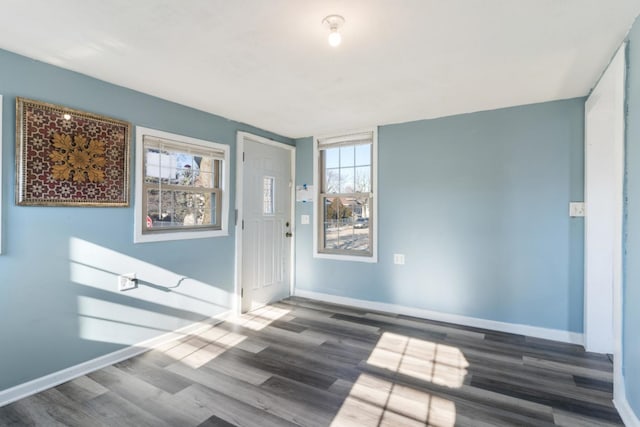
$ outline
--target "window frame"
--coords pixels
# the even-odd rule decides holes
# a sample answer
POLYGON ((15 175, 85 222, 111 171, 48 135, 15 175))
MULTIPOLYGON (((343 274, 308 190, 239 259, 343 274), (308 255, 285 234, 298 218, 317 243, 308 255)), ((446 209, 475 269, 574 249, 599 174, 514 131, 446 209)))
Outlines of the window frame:
POLYGON ((313 140, 313 174, 316 184, 314 194, 313 237, 313 254, 314 258, 373 263, 377 263, 378 253, 378 214, 378 182, 377 178, 378 160, 378 141, 377 128, 366 129, 315 136, 313 140), (371 133, 371 187, 369 193, 336 193, 336 197, 346 197, 367 194, 370 200, 370 213, 368 225, 370 240, 370 251, 364 254, 360 251, 327 249, 321 247, 324 240, 324 211, 322 203, 324 197, 330 197, 331 193, 323 194, 323 162, 321 152, 321 140, 331 139, 337 141, 343 140, 345 146, 349 146, 349 140, 358 140, 352 136, 371 133))
POLYGON ((230 170, 230 146, 214 142, 144 127, 136 126, 136 154, 135 198, 134 243, 138 243, 219 237, 229 235, 228 226, 230 170), (216 213, 220 221, 220 228, 214 229, 193 226, 186 226, 182 228, 175 228, 149 233, 144 232, 146 217, 147 194, 144 176, 145 170, 144 137, 168 140, 173 145, 177 147, 183 146, 187 150, 191 147, 197 149, 212 150, 218 150, 222 152, 222 157, 219 161, 219 188, 213 188, 206 192, 220 194, 220 203, 216 203, 216 213))

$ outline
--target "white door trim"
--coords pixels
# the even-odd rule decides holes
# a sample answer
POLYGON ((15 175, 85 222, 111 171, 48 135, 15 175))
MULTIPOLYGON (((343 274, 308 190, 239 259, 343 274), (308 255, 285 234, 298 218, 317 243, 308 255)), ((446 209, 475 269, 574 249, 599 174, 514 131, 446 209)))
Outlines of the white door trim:
POLYGON ((617 137, 622 141, 615 154, 620 166, 616 179, 620 182, 622 192, 616 200, 616 220, 614 226, 615 239, 614 244, 613 304, 614 374, 614 400, 621 400, 624 395, 626 401, 626 392, 624 388, 623 369, 623 347, 622 343, 623 327, 623 262, 624 254, 623 250, 624 240, 624 188, 625 146, 626 123, 625 110, 626 102, 625 98, 627 73, 626 60, 626 52, 627 42, 624 41, 611 62, 621 68, 622 78, 617 83, 617 97, 622 101, 622 117, 619 117, 619 129, 622 134, 617 137))
POLYGON ((296 236, 295 217, 295 159, 296 147, 262 137, 241 130, 237 134, 236 173, 236 189, 235 242, 236 246, 235 263, 235 271, 234 290, 232 300, 232 312, 237 315, 241 314, 242 304, 242 298, 241 294, 242 284, 243 236, 242 222, 243 216, 243 207, 244 185, 243 181, 244 167, 243 156, 245 139, 249 139, 254 142, 289 150, 291 158, 291 179, 290 183, 291 203, 291 231, 293 235, 290 242, 290 287, 289 294, 293 295, 295 272, 295 240, 296 236))
POLYGON ((616 53, 585 103, 585 202, 586 206, 585 231, 585 306, 584 329, 585 347, 588 351, 605 352, 614 352, 614 375, 621 379, 622 347, 622 276, 623 212, 624 148, 625 117, 624 108, 626 63, 625 59, 626 43, 623 43, 616 53), (594 231, 601 224, 590 218, 590 214, 595 208, 589 199, 590 192, 594 188, 601 189, 604 184, 614 193, 613 218, 612 228, 603 241, 598 240, 602 235, 602 230, 594 231), (590 119, 604 121, 605 126, 612 126, 614 132, 610 140, 596 139, 589 140, 594 136, 589 132, 590 119), (610 288, 603 288, 597 274, 609 266, 602 263, 591 265, 590 261, 595 259, 610 260, 611 273, 610 288), (594 146, 611 150, 611 163, 589 155, 589 143, 594 146), (603 291, 610 293, 612 305, 608 308, 602 307, 600 301, 606 300, 603 291), (601 325, 608 320, 612 326, 611 336, 607 336, 601 325), (589 115, 597 106, 601 111, 598 116, 589 115), (599 183, 597 187, 593 187, 595 182, 599 183))

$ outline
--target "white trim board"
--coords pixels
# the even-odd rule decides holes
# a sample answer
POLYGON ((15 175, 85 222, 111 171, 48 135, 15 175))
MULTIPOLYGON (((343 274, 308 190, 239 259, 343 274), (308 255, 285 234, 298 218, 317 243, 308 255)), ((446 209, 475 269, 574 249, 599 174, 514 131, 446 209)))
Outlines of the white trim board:
POLYGON ((0 391, 0 407, 74 379, 84 375, 133 357, 170 342, 180 339, 189 334, 196 334, 221 322, 231 314, 228 310, 214 317, 190 324, 176 330, 142 342, 70 367, 0 391))
POLYGON ((393 304, 363 300, 296 289, 295 296, 302 297, 337 304, 352 306, 358 308, 405 315, 431 320, 446 322, 461 325, 510 333, 574 344, 583 345, 583 335, 578 333, 519 324, 508 323, 440 312, 393 304))
POLYGON ((625 426, 630 427, 640 427, 640 420, 631 407, 626 397, 626 392, 623 379, 615 377, 614 385, 614 398, 613 402, 625 426))

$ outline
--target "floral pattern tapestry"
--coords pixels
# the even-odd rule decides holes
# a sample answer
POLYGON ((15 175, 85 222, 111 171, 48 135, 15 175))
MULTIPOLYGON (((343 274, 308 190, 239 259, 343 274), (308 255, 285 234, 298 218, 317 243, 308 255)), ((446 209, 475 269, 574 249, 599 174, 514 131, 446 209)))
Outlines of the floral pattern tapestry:
POLYGON ((23 98, 16 98, 16 125, 16 179, 16 204, 21 205, 58 206, 101 206, 124 207, 129 206, 129 147, 130 123, 94 114, 23 98))

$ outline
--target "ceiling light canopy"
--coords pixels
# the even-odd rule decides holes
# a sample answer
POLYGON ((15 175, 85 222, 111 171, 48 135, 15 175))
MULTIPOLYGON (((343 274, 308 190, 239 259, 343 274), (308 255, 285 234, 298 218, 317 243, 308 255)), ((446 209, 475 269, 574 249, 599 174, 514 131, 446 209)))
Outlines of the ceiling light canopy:
POLYGON ((328 38, 328 42, 330 46, 335 47, 341 44, 342 38, 340 31, 340 27, 344 24, 345 20, 342 16, 333 14, 327 16, 323 19, 322 23, 329 27, 330 32, 328 38))

